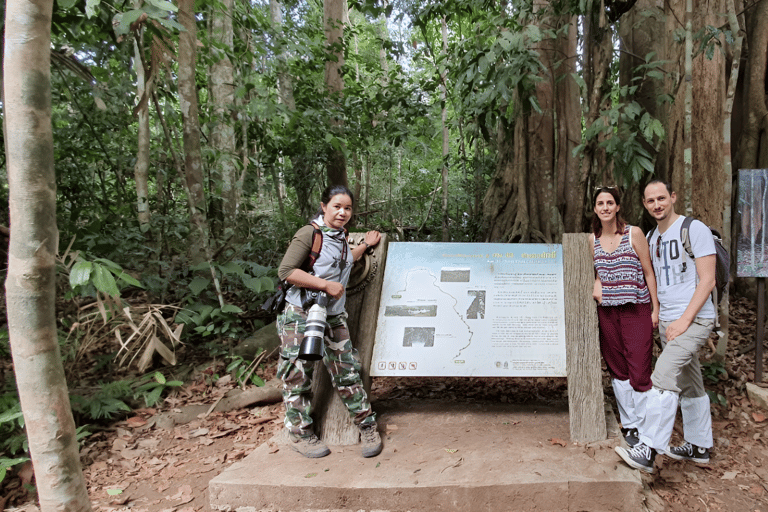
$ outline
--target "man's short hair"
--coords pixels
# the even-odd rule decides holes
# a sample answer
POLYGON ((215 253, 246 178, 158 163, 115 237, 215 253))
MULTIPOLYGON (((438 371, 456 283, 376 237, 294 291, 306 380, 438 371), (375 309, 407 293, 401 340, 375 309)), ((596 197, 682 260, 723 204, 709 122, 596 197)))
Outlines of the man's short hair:
POLYGON ((655 184, 663 184, 667 190, 668 194, 672 194, 673 193, 673 189, 671 183, 664 181, 660 179, 655 179, 650 181, 645 185, 645 186, 643 190, 643 197, 645 197, 645 191, 648 187, 649 186, 655 184))

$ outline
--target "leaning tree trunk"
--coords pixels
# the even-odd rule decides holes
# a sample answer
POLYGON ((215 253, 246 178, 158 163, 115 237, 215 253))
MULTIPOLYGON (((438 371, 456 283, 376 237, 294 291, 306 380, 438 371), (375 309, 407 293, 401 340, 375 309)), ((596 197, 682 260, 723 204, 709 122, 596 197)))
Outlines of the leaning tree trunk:
POLYGON ((58 232, 56 222, 56 187, 51 119, 50 58, 52 0, 34 2, 11 0, 6 3, 4 63, 4 90, 9 201, 11 226, 6 293, 8 327, 19 396, 24 417, 41 511, 87 511, 91 508, 80 463, 78 445, 58 343, 55 310, 55 257, 58 247, 58 232))
MULTIPOLYGON (((335 55, 335 60, 327 60, 325 64, 325 80, 327 89, 334 102, 340 106, 344 88, 342 69, 344 62, 343 37, 343 23, 345 7, 345 0, 323 0, 324 14, 324 23, 326 35, 326 45, 329 52, 335 55)), ((341 149, 330 147, 328 151, 327 176, 329 184, 338 184, 348 186, 345 156, 341 149)), ((337 120, 332 123, 333 130, 339 130, 342 122, 337 120)))
POLYGON ((179 22, 186 29, 179 34, 178 67, 178 81, 179 99, 183 125, 183 137, 185 157, 185 182, 190 210, 190 220, 196 234, 191 236, 190 255, 192 260, 198 262, 204 259, 209 248, 209 230, 206 212, 200 137, 199 117, 195 75, 196 65, 196 55, 197 33, 193 0, 179 0, 179 22))

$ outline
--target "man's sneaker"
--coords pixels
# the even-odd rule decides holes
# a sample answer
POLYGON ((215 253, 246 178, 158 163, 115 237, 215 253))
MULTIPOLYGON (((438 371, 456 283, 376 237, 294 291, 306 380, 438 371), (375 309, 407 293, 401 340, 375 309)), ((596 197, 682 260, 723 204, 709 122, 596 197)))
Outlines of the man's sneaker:
POLYGON ((624 439, 627 445, 631 448, 635 446, 640 443, 638 431, 636 428, 622 428, 621 431, 624 439))
POLYGON ((683 445, 675 447, 670 446, 663 452, 670 457, 677 460, 691 460, 700 463, 707 463, 710 459, 710 452, 708 448, 703 448, 692 444, 686 441, 683 445))
POLYGON ((371 424, 360 427, 362 447, 362 456, 366 458, 373 457, 381 453, 383 447, 381 438, 378 432, 376 423, 371 424))
POLYGON ((615 450, 626 463, 633 468, 650 473, 654 473, 654 462, 656 454, 655 450, 646 445, 641 442, 634 447, 628 450, 618 445, 615 450))
POLYGON ((289 431, 288 434, 289 445, 292 449, 309 458, 320 458, 330 454, 330 450, 313 432, 306 436, 299 436, 289 431))

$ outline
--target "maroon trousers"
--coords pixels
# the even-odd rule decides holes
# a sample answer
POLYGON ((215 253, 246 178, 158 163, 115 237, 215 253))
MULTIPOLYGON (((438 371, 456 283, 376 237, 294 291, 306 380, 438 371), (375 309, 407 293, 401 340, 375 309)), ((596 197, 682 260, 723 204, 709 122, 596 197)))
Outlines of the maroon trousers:
POLYGON ((652 307, 650 303, 629 303, 616 306, 597 306, 598 313, 601 351, 610 372, 614 378, 624 381, 629 380, 633 389, 641 392, 649 390, 652 386, 651 375, 651 366, 653 343, 653 329, 651 317, 652 307))

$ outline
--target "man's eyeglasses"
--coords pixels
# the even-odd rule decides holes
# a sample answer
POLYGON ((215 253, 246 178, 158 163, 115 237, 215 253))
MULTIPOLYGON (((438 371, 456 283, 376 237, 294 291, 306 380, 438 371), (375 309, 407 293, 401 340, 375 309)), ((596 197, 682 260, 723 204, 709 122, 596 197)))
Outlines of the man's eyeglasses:
POLYGON ((660 250, 662 243, 662 236, 660 233, 657 239, 656 250, 656 257, 660 259, 661 258, 661 254, 660 250))

